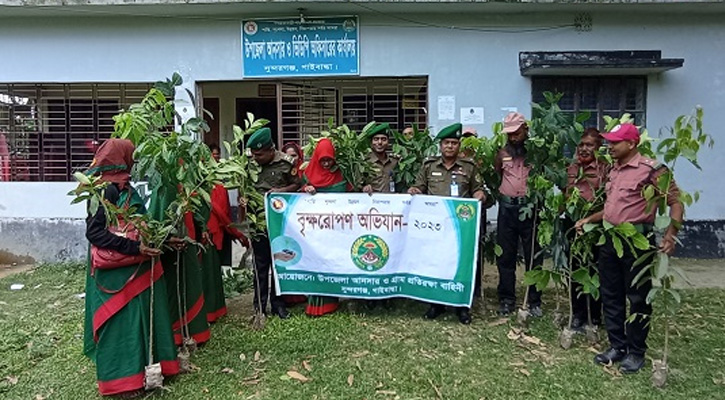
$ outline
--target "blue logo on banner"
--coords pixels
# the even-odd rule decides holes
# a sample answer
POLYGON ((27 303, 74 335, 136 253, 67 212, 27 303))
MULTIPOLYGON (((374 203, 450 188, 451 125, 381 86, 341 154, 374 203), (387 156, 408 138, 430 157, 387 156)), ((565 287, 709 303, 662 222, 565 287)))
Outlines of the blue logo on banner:
POLYGON ((299 19, 263 20, 248 20, 242 22, 242 53, 244 78, 303 76, 348 75, 359 75, 359 42, 357 17, 336 17, 334 18, 307 18, 301 23, 299 19))

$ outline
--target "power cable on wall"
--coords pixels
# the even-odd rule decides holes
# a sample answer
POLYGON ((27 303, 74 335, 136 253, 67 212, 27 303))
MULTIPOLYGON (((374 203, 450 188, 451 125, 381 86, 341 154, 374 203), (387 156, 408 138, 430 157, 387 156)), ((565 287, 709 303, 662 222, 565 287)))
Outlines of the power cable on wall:
MULTIPOLYGON (((345 0, 350 4, 374 13, 396 20, 408 23, 413 25, 379 24, 366 24, 369 26, 407 28, 420 28, 424 27, 440 29, 487 33, 529 33, 547 31, 578 27, 577 23, 517 29, 489 28, 466 26, 445 25, 422 21, 412 19, 379 10, 350 0, 345 0)), ((108 16, 141 17, 183 20, 212 21, 240 21, 243 17, 231 17, 180 15, 137 13, 87 9, 71 7, 41 6, 24 6, 24 8, 35 8, 45 10, 92 14, 108 16)), ((1 8, 17 7, 15 6, 0 5, 1 8)))

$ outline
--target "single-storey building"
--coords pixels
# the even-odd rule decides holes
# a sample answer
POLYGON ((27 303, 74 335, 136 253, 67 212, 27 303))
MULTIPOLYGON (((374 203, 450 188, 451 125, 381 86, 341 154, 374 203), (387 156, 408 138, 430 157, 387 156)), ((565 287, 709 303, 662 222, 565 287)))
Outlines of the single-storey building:
MULTIPOLYGON (((231 126, 242 122, 247 112, 269 119, 277 142, 302 141, 325 126, 329 117, 358 129, 370 121, 389 122, 395 130, 413 124, 435 131, 458 120, 484 134, 511 109, 530 115, 530 102, 541 100, 544 90, 564 92, 563 110, 592 112, 587 125, 603 127, 603 116, 629 113, 654 136, 697 105, 704 107, 706 130, 721 142, 725 116, 725 1, 720 0, 610 0, 588 1, 550 0, 360 0, 338 1, 290 0, 0 0, 0 189, 0 251, 47 261, 79 259, 86 255, 83 205, 70 206, 71 174, 88 166, 98 142, 110 136, 115 112, 139 100, 152 84, 178 71, 198 104, 214 115, 209 133, 200 139, 213 144, 231 138, 231 126)), ((701 152, 703 172, 683 163, 678 165, 677 180, 687 191, 701 191, 701 200, 689 209, 680 256, 725 257, 725 206, 720 200, 725 188, 718 142, 715 149, 701 152)), ((199 112, 180 91, 178 111, 187 116, 199 112)))

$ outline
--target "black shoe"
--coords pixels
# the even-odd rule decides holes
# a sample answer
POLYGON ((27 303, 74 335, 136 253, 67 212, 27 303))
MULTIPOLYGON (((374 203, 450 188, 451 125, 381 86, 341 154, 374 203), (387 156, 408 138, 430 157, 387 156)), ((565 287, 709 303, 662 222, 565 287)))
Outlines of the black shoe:
POLYGON ((506 316, 511 314, 513 311, 514 307, 511 303, 502 302, 499 306, 497 313, 502 316, 506 316))
POLYGON ((279 307, 275 307, 271 310, 273 315, 277 315, 280 319, 285 320, 289 318, 290 314, 288 310, 287 310, 285 306, 277 306, 279 307))
POLYGON ((424 315, 423 318, 426 319, 431 320, 435 319, 439 316, 445 312, 445 308, 442 306, 433 304, 430 307, 424 315))
POLYGON ((577 317, 576 317, 572 319, 572 322, 569 328, 579 333, 583 332, 584 324, 585 326, 585 322, 584 320, 577 317))
POLYGON ((458 310, 457 308, 457 313, 459 321, 462 324, 467 325, 471 324, 472 320, 472 318, 470 314, 470 310, 467 308, 459 308, 458 310))
POLYGON ((608 365, 612 363, 618 362, 625 358, 627 352, 624 350, 615 349, 610 347, 608 350, 595 356, 594 360, 595 364, 608 365))
POLYGON ((637 372, 643 367, 645 363, 645 359, 643 356, 630 353, 626 355, 622 361, 619 369, 621 373, 626 374, 632 374, 637 372))

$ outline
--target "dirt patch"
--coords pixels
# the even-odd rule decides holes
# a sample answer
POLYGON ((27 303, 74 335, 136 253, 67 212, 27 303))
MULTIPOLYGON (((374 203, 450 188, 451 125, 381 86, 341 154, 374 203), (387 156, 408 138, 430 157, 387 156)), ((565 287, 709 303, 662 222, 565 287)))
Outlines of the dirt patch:
POLYGON ((0 263, 0 279, 14 274, 23 272, 28 271, 35 267, 35 264, 22 264, 12 265, 4 264, 0 263))

